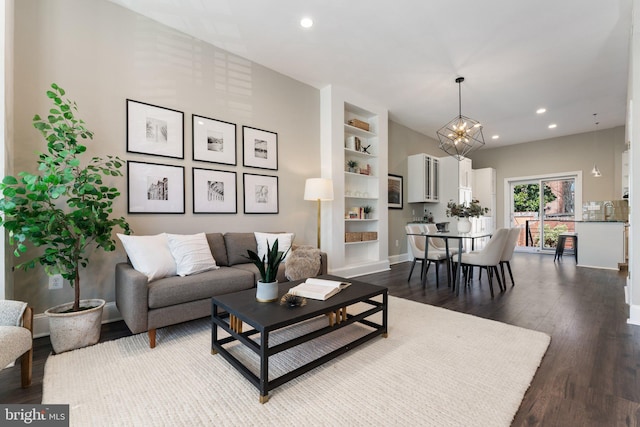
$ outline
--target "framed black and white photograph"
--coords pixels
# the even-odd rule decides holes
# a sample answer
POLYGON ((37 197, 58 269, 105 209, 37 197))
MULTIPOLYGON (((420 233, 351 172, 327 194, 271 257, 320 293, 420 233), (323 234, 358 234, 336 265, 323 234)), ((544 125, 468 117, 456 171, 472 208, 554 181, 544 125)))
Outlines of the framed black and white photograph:
POLYGON ((128 200, 128 213, 185 214, 184 184, 184 167, 141 162, 127 161, 128 200))
POLYGON ((403 209, 403 177, 398 175, 388 174, 388 208, 393 209, 403 209))
POLYGON ((278 160, 277 133, 253 128, 247 126, 243 126, 243 166, 274 170, 278 170, 278 160))
POLYGON ((193 114, 192 116, 193 136, 193 160, 203 161, 223 164, 236 165, 236 124, 230 123, 193 114))
POLYGON ((278 198, 278 176, 270 176, 250 174, 243 174, 244 188, 244 214, 277 214, 279 209, 278 198))
POLYGON ((228 213, 237 213, 237 195, 236 172, 232 172, 197 168, 193 168, 193 213, 215 213, 219 214, 228 213))
POLYGON ((184 113, 179 111, 128 99, 126 100, 127 120, 127 152, 174 158, 184 159, 184 113))

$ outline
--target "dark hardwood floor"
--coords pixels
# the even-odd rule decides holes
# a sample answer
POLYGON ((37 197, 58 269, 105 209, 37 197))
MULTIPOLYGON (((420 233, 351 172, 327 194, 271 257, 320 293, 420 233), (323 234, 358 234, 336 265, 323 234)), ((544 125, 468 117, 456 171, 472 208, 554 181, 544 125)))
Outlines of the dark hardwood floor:
MULTIPOLYGON (((456 296, 447 289, 445 273, 441 270, 441 286, 436 289, 433 267, 429 272, 427 286, 422 288, 418 272, 407 282, 410 263, 394 265, 390 271, 359 277, 363 281, 388 286, 392 295, 547 333, 552 337, 550 346, 513 422, 515 426, 529 425, 552 426, 640 426, 640 326, 626 324, 628 309, 624 302, 625 273, 576 267, 571 257, 565 257, 561 263, 553 263, 553 256, 516 253, 511 263, 517 286, 508 285, 505 293, 497 293, 495 299, 490 297, 485 274, 481 282, 474 280, 470 288, 456 296)), ((40 403, 45 361, 51 350, 48 338, 35 339, 33 385, 26 390, 20 389, 20 370, 18 366, 0 371, 0 403, 40 403)), ((102 341, 131 335, 122 321, 103 326, 102 341)))

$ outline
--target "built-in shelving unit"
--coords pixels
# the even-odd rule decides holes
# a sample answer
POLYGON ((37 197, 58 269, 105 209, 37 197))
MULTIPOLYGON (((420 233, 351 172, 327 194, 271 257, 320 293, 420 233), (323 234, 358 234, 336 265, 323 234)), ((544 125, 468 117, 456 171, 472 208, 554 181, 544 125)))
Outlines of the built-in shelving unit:
POLYGON ((321 91, 321 154, 322 176, 334 180, 334 200, 327 203, 322 212, 322 249, 328 253, 330 273, 346 277, 351 277, 389 269, 388 250, 387 177, 388 123, 387 111, 363 97, 330 85, 321 91), (362 210, 366 205, 373 209, 366 219, 362 210), (360 126, 349 124, 354 119, 360 126), (349 162, 357 164, 349 167, 349 162), (368 126, 368 130, 361 128, 368 126))

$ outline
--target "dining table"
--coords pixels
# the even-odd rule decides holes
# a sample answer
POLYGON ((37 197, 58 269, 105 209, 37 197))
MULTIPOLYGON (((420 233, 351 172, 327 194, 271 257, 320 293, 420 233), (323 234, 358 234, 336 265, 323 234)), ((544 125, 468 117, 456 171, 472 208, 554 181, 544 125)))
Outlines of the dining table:
MULTIPOLYGON (((454 283, 450 283, 452 286, 452 291, 455 291, 458 296, 460 289, 461 267, 461 258, 463 251, 463 242, 465 238, 471 240, 471 250, 474 249, 476 239, 490 237, 493 232, 480 231, 482 232, 462 232, 452 231, 440 232, 442 231, 432 232, 425 231, 420 233, 407 233, 408 235, 421 236, 425 237, 425 260, 427 259, 429 246, 428 241, 429 237, 436 238, 442 238, 445 242, 445 248, 448 262, 451 258, 449 248, 449 240, 453 239, 458 241, 458 246, 457 263, 454 283)), ((422 285, 426 286, 426 274, 422 274, 422 285)))

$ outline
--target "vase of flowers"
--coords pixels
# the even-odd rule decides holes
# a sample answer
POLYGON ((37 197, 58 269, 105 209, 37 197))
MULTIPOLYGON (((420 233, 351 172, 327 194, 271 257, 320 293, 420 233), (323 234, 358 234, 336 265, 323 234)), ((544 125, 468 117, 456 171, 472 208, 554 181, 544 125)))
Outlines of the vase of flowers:
POLYGON ((454 217, 458 218, 458 232, 465 233, 471 231, 471 222, 469 218, 474 217, 479 217, 488 212, 488 208, 482 207, 480 206, 479 201, 474 199, 469 203, 456 203, 452 200, 448 202, 446 212, 447 217, 454 217))

